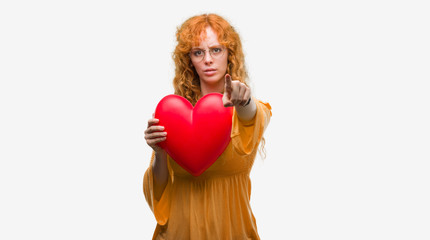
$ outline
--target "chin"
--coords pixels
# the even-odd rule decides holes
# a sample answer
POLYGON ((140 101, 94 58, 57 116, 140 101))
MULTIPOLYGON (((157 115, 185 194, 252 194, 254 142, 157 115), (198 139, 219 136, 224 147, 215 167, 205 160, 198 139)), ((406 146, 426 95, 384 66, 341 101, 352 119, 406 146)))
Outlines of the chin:
POLYGON ((219 83, 217 82, 221 81, 222 77, 215 75, 214 76, 206 77, 201 80, 204 82, 210 84, 219 83))

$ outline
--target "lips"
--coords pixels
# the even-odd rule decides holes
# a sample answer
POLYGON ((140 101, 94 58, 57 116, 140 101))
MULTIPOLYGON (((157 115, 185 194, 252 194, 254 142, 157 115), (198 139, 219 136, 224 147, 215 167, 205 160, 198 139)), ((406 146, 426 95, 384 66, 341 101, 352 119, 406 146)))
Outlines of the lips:
POLYGON ((210 68, 205 70, 204 69, 204 74, 207 76, 211 76, 215 74, 216 74, 216 69, 210 68))

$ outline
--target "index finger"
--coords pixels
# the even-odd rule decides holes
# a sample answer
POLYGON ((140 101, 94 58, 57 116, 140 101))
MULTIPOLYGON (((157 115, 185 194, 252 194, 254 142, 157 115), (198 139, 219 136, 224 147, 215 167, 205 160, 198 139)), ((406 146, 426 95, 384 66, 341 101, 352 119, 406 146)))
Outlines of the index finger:
POLYGON ((228 74, 226 74, 225 77, 225 90, 228 94, 229 96, 227 97, 230 97, 230 94, 232 90, 231 84, 232 84, 231 76, 228 74))
POLYGON ((151 119, 149 119, 148 122, 148 127, 152 126, 153 125, 158 122, 159 122, 159 119, 153 118, 151 119))

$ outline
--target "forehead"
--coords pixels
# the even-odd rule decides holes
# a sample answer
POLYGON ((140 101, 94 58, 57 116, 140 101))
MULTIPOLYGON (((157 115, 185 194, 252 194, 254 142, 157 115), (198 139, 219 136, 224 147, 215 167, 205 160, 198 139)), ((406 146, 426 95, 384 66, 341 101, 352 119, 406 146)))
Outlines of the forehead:
POLYGON ((199 41, 200 39, 199 45, 195 46, 196 47, 208 47, 216 45, 219 45, 218 37, 216 33, 212 28, 208 26, 205 30, 201 32, 199 41))

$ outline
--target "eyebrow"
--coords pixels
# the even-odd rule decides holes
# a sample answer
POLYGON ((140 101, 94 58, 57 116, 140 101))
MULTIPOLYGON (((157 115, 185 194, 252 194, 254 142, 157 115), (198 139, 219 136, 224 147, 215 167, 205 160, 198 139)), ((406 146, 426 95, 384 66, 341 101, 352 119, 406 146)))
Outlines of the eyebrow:
MULTIPOLYGON (((211 49, 209 48, 220 47, 224 46, 221 44, 217 44, 219 45, 213 45, 208 48, 211 49)), ((191 49, 197 49, 202 50, 205 48, 199 47, 195 47, 191 49)))

